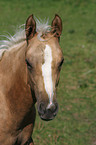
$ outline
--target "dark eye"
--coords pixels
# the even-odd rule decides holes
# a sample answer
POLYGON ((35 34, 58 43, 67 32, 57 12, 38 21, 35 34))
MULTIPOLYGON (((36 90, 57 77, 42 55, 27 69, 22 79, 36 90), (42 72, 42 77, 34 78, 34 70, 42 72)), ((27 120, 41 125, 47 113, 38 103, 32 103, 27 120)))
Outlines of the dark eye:
POLYGON ((60 69, 64 61, 64 57, 61 62, 59 64, 58 68, 60 69))
POLYGON ((27 59, 25 59, 27 66, 27 67, 30 71, 32 68, 32 66, 27 59))

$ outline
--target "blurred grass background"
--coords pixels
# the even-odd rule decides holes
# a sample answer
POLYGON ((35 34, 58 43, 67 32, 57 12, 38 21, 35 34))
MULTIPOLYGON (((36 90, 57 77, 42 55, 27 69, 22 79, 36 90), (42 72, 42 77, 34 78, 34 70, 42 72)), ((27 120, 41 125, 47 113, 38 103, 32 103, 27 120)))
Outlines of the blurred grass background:
POLYGON ((8 32, 13 35, 16 28, 18 26, 25 23, 28 16, 33 13, 36 17, 42 19, 49 18, 50 24, 56 12, 58 14, 61 16, 63 23, 63 30, 60 43, 62 48, 65 60, 61 73, 60 82, 58 88, 57 95, 57 99, 59 103, 59 110, 58 114, 54 120, 50 122, 45 122, 40 119, 37 114, 33 137, 35 145, 96 145, 96 0, 0 0, 0 35, 5 34, 8 32))

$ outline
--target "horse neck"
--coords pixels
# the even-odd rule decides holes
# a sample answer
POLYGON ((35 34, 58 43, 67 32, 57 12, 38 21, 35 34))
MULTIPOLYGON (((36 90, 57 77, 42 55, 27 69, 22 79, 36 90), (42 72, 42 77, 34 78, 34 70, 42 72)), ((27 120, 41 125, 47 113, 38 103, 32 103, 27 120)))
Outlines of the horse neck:
POLYGON ((0 63, 0 77, 1 75, 0 82, 0 91, 2 92, 7 103, 7 105, 9 109, 12 114, 12 116, 10 116, 14 119, 15 118, 17 122, 21 122, 24 118, 30 111, 30 107, 31 109, 33 104, 34 106, 34 103, 32 97, 31 90, 29 86, 26 82, 26 65, 25 61, 26 45, 27 47, 26 41, 25 43, 21 43, 23 44, 19 47, 13 47, 15 48, 11 50, 7 52, 6 51, 3 57, 1 62, 0 63))
POLYGON ((26 42, 22 42, 22 44, 14 46, 14 48, 11 48, 7 51, 5 53, 3 57, 1 62, 0 63, 1 70, 0 72, 2 75, 3 85, 5 81, 5 85, 7 85, 7 89, 10 89, 11 88, 13 84, 17 83, 18 80, 18 85, 20 80, 24 82, 26 81, 26 71, 25 56, 26 46, 27 46, 26 42), (8 84, 6 83, 7 81, 8 83, 8 84))

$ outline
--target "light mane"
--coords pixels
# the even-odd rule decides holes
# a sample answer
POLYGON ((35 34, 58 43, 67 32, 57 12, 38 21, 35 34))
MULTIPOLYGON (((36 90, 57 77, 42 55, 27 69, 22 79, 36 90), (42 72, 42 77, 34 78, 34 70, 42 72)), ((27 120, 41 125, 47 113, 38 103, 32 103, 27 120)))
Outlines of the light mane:
MULTIPOLYGON (((11 36, 10 34, 8 35, 0 35, 6 38, 5 40, 1 40, 0 43, 0 60, 4 52, 12 48, 14 47, 12 46, 19 45, 20 44, 21 46, 21 43, 25 41, 26 39, 25 29, 21 29, 21 27, 19 27, 19 30, 14 34, 16 35, 11 36)), ((46 22, 44 19, 44 22, 40 19, 35 18, 36 22, 36 32, 38 33, 37 37, 40 41, 44 41, 43 40, 41 37, 42 35, 47 33, 50 32, 51 28, 50 24, 49 26, 48 23, 49 22, 47 18, 46 22)), ((26 26, 24 25, 26 24, 22 25, 22 26, 26 26)))

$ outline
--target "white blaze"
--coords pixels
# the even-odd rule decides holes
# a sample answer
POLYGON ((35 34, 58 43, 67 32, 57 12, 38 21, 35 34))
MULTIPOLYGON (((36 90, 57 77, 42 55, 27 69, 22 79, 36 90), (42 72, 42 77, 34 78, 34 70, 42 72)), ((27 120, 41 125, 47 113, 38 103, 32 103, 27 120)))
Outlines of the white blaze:
POLYGON ((44 64, 42 66, 42 74, 44 81, 45 88, 46 92, 47 93, 49 98, 49 102, 48 106, 49 108, 52 104, 53 98, 53 93, 54 95, 53 90, 52 75, 52 71, 51 67, 52 61, 52 51, 50 46, 46 45, 46 47, 44 51, 44 64))

